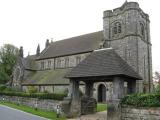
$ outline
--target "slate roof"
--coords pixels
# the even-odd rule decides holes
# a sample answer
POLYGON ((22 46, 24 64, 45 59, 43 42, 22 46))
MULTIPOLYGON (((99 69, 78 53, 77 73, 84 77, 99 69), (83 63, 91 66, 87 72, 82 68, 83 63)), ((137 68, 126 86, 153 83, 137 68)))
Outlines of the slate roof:
POLYGON ((41 53, 39 57, 35 56, 37 55, 32 55, 28 56, 25 58, 21 58, 22 63, 25 69, 30 71, 30 73, 31 74, 27 75, 26 79, 23 80, 22 85, 60 85, 69 84, 69 79, 68 79, 64 77, 69 70, 70 72, 70 69, 63 69, 49 70, 39 71, 35 63, 37 59, 43 59, 52 58, 60 56, 64 56, 81 53, 90 52, 94 50, 99 48, 99 44, 102 42, 103 38, 103 31, 99 31, 97 32, 91 33, 84 35, 79 36, 54 42, 49 45, 49 47, 45 48, 41 53))
POLYGON ((99 48, 99 44, 102 42, 103 38, 103 31, 99 31, 97 32, 91 33, 75 37, 69 38, 70 39, 66 39, 59 41, 58 41, 51 43, 51 45, 42 51, 38 59, 43 59, 57 57, 61 56, 65 56, 75 54, 89 52, 99 48))
POLYGON ((71 69, 55 69, 57 70, 52 70, 38 71, 32 72, 27 79, 23 81, 22 85, 60 85, 69 84, 69 79, 65 78, 64 79, 65 74, 71 69))
POLYGON ((134 71, 131 66, 128 65, 126 61, 125 61, 112 49, 102 49, 104 50, 99 50, 95 51, 92 53, 84 60, 69 72, 65 77, 70 78, 74 78, 89 77, 96 76, 94 77, 103 76, 108 76, 121 75, 133 78, 138 80, 141 79, 142 79, 139 74, 134 71))

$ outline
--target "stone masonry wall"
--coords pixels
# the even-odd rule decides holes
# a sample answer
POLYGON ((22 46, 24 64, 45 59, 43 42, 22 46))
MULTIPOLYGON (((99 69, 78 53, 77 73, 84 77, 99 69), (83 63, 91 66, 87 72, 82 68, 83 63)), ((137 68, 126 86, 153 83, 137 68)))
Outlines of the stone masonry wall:
POLYGON ((139 108, 127 107, 123 107, 122 110, 122 120, 160 120, 160 108, 139 108))
POLYGON ((56 111, 57 104, 58 105, 60 105, 61 101, 43 99, 31 98, 21 97, 17 97, 13 96, 15 97, 7 96, 0 96, 0 100, 4 100, 10 102, 23 105, 28 106, 35 108, 37 106, 37 108, 50 111, 56 111), (36 104, 37 102, 37 105, 36 104))

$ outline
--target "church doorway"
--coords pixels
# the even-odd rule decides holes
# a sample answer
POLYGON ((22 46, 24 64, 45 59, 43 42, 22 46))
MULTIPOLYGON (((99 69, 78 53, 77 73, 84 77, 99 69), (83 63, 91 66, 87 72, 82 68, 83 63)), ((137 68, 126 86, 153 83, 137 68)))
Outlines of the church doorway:
POLYGON ((98 102, 106 102, 106 88, 104 84, 100 84, 98 87, 98 102))

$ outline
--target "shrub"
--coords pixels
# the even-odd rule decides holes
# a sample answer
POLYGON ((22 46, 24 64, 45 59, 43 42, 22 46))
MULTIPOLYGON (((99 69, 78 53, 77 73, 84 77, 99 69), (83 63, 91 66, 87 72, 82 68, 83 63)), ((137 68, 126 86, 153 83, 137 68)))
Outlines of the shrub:
POLYGON ((12 96, 25 97, 32 98, 45 99, 49 99, 60 100, 64 100, 62 99, 68 95, 65 94, 61 94, 47 93, 31 93, 17 92, 0 92, 0 95, 12 96))
POLYGON ((18 87, 14 87, 8 86, 3 90, 6 92, 21 92, 22 90, 18 87))
POLYGON ((38 89, 36 87, 32 86, 28 86, 28 93, 37 93, 38 89))
POLYGON ((69 92, 68 88, 67 87, 64 91, 64 94, 68 94, 69 92))
POLYGON ((129 105, 139 107, 160 107, 160 94, 132 94, 134 95, 129 95, 124 97, 121 101, 121 104, 129 105))
POLYGON ((50 93, 46 90, 44 90, 43 93, 50 93))
POLYGON ((13 87, 7 86, 4 91, 9 92, 13 91, 11 92, 15 91, 11 88, 13 87))

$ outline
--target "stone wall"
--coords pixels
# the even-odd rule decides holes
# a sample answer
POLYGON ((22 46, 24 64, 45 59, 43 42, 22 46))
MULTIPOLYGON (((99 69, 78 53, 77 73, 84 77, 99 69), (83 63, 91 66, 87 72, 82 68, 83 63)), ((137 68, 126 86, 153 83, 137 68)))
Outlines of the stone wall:
POLYGON ((36 108, 37 105, 37 108, 50 111, 56 111, 57 104, 58 105, 62 104, 61 103, 61 101, 52 100, 46 99, 29 98, 23 97, 17 97, 13 96, 15 97, 7 96, 0 96, 0 100, 3 100, 14 103, 28 106, 35 108, 36 108))
POLYGON ((122 110, 122 120, 160 120, 160 108, 156 107, 158 108, 141 108, 127 107, 123 107, 122 110))

